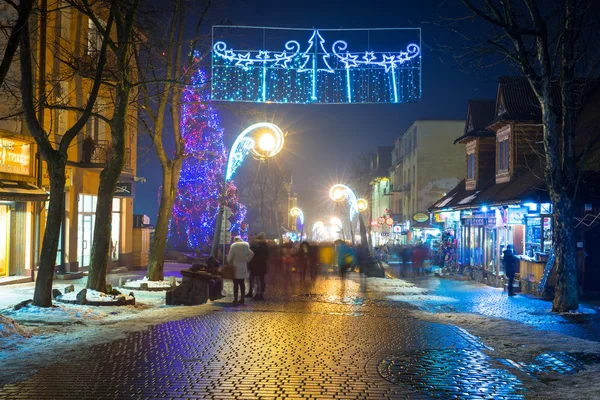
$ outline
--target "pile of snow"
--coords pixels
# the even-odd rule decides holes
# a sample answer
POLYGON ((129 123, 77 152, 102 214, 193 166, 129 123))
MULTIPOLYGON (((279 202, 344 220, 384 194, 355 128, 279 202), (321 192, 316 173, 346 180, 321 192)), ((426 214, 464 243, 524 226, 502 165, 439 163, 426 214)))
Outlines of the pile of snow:
POLYGON ((155 281, 151 281, 146 277, 142 278, 144 279, 127 282, 125 285, 128 288, 139 288, 143 284, 147 284, 149 289, 167 289, 172 287, 169 280, 155 281))
POLYGON ((2 315, 0 315, 0 339, 12 337, 16 337, 20 338, 24 337, 28 337, 29 335, 25 329, 18 324, 13 320, 2 315))
POLYGON ((67 322, 75 320, 98 320, 107 317, 107 314, 92 307, 78 305, 62 304, 60 303, 51 307, 42 307, 34 306, 30 304, 17 310, 11 309, 3 310, 4 314, 21 321, 43 321, 51 323, 54 322, 67 322))
MULTIPOLYGON (((120 297, 124 297, 125 300, 133 300, 134 297, 122 294, 117 296, 104 293, 89 289, 88 288, 86 295, 86 300, 89 302, 114 302, 120 297)), ((66 294, 65 294, 58 297, 57 300, 76 301, 78 292, 71 292, 66 294)))

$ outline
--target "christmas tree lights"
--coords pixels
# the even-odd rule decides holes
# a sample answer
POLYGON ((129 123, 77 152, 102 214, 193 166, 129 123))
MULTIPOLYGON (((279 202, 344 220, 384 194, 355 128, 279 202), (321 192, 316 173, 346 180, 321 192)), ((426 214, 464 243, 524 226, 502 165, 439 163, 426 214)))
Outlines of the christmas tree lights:
MULTIPOLYGON (((198 249, 212 241, 215 223, 219 209, 219 198, 222 188, 228 155, 223 139, 223 130, 220 126, 217 112, 211 103, 208 89, 208 79, 204 70, 198 69, 191 79, 192 85, 184 91, 181 113, 181 122, 182 136, 185 141, 185 151, 189 157, 184 161, 170 227, 169 241, 176 248, 198 249)), ((246 235, 247 228, 245 220, 246 209, 239 201, 236 188, 233 182, 227 182, 226 193, 226 204, 232 211, 230 232, 234 235, 246 235)))
POLYGON ((304 36, 303 40, 289 40, 282 44, 273 39, 271 49, 267 48, 266 32, 276 32, 279 37, 285 29, 242 27, 226 27, 229 29, 247 30, 247 37, 252 37, 253 32, 262 30, 263 41, 253 49, 236 49, 227 44, 227 39, 236 39, 225 34, 217 37, 213 28, 212 87, 212 100, 289 103, 398 103, 419 101, 421 94, 421 54, 419 29, 357 30, 290 30, 296 37, 304 36), (369 39, 372 31, 406 32, 405 44, 393 46, 404 50, 384 51, 371 51, 369 39), (342 37, 347 32, 366 36, 366 50, 358 43, 351 51, 349 42, 344 40, 327 40, 342 37))

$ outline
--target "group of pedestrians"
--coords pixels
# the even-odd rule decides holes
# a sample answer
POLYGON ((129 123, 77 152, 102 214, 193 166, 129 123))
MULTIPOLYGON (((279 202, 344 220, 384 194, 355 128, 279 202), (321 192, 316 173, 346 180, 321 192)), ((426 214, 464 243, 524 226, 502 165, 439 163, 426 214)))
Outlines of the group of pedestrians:
POLYGON ((234 304, 245 304, 245 298, 253 298, 257 300, 264 300, 265 278, 269 257, 269 251, 267 246, 265 233, 260 233, 251 244, 243 241, 241 237, 235 237, 234 242, 231 246, 227 258, 227 262, 233 269, 234 299, 234 304), (249 278, 249 291, 245 295, 246 289, 245 280, 249 278), (256 284, 256 292, 254 292, 254 285, 256 284))

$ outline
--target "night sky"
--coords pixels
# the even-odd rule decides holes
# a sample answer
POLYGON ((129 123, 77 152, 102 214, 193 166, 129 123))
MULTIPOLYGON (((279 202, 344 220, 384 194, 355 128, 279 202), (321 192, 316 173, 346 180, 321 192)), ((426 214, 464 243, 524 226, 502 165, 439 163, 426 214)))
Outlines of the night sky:
MULTIPOLYGON (((425 0, 414 2, 403 0, 307 0, 301 1, 269 0, 222 0, 217 2, 210 19, 210 25, 219 23, 226 19, 233 25, 309 28, 367 28, 422 27, 423 45, 422 100, 415 104, 348 105, 256 105, 254 109, 264 112, 268 118, 289 132, 285 149, 278 157, 291 168, 301 207, 309 221, 322 211, 329 185, 348 176, 349 167, 354 157, 363 150, 371 150, 378 146, 392 146, 394 140, 416 119, 464 119, 468 100, 472 98, 495 98, 498 74, 514 74, 510 68, 462 72, 451 55, 434 50, 438 43, 450 43, 453 34, 431 22, 439 21, 440 15, 455 15, 466 12, 458 0, 425 0)), ((147 177, 147 183, 136 186, 135 214, 148 214, 154 224, 158 208, 157 190, 160 185, 160 168, 153 153, 140 152, 138 163, 138 176, 147 177)), ((227 107, 219 106, 221 124, 225 130, 226 145, 230 146, 237 135, 247 126, 257 121, 254 116, 242 111, 242 106, 228 103, 227 107)), ((147 145, 147 138, 140 138, 141 145, 147 145)))

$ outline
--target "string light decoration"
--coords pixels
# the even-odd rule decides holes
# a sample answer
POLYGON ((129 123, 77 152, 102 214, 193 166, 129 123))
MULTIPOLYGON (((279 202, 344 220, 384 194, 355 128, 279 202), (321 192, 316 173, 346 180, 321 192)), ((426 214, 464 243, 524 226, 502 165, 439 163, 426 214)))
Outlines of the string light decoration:
POLYGON ((421 61, 420 28, 331 30, 296 29, 251 27, 213 26, 212 77, 212 100, 256 102, 334 104, 345 103, 396 103, 417 102, 421 96, 421 61), (372 43, 401 50, 387 51, 371 51, 372 36, 377 36, 380 40, 372 43), (392 36, 403 44, 396 43, 391 47, 386 36, 392 36), (354 36, 354 42, 339 39, 346 35, 354 36), (290 37, 288 41, 282 42, 281 37, 290 37), (256 44, 251 47, 248 42, 256 44))
MULTIPOLYGON (((228 155, 223 139, 223 130, 219 123, 218 114, 210 101, 207 74, 199 68, 191 78, 191 85, 184 91, 181 112, 181 122, 182 136, 185 141, 185 151, 189 156, 183 164, 178 190, 170 226, 169 241, 175 248, 183 248, 198 249, 212 241, 214 230, 214 222, 219 210, 219 202, 228 155)), ((240 203, 234 183, 229 181, 226 188, 225 203, 232 211, 230 232, 235 235, 247 236, 247 225, 245 221, 246 208, 240 203)))

